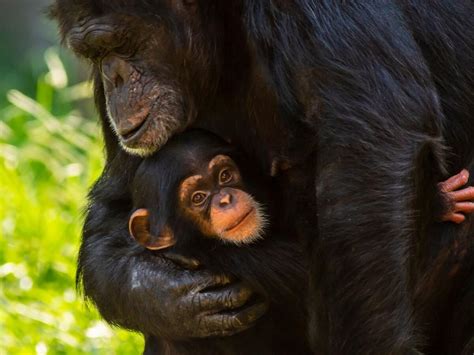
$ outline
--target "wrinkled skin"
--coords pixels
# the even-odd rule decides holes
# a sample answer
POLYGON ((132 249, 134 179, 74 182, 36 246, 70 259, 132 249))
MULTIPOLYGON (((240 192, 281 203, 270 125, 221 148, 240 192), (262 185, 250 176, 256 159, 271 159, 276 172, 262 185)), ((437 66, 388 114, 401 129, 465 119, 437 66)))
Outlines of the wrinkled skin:
POLYGON ((192 271, 183 269, 178 266, 171 265, 170 261, 162 258, 153 258, 152 262, 156 272, 150 274, 149 268, 143 272, 137 271, 131 282, 140 285, 140 292, 136 294, 132 291, 128 296, 135 300, 136 312, 143 313, 146 318, 149 313, 158 316, 157 323, 158 330, 163 338, 174 339, 199 338, 213 336, 225 336, 235 334, 248 328, 254 324, 255 319, 266 311, 266 305, 259 305, 259 309, 250 309, 245 312, 229 313, 235 309, 243 306, 252 294, 252 290, 239 282, 232 282, 228 276, 222 275, 214 275, 204 270, 196 270, 192 271), (147 297, 152 297, 160 300, 161 304, 152 303, 147 310, 147 297), (165 274, 162 270, 169 270, 172 272, 165 274), (166 324, 163 328, 159 327, 159 323, 166 324), (160 284, 159 288, 155 288, 155 284, 160 284), (150 279, 155 280, 150 283, 150 279))
MULTIPOLYGON (((116 134, 123 149, 135 155, 148 155, 164 144, 174 134, 180 131, 194 119, 195 96, 187 94, 200 89, 203 97, 208 88, 200 85, 206 82, 207 72, 201 69, 198 65, 194 65, 192 71, 185 67, 188 53, 192 48, 178 47, 169 28, 163 22, 132 15, 107 15, 96 18, 86 16, 68 31, 66 39, 69 47, 77 54, 91 61, 100 73, 105 97, 105 103, 110 124, 116 134), (137 38, 136 33, 143 31, 153 34, 152 38, 137 38), (159 63, 154 58, 160 58, 159 63)), ((200 24, 193 24, 183 31, 200 31, 200 24)), ((207 44, 196 40, 201 52, 206 54, 207 44)), ((179 16, 188 17, 186 11, 179 16)))

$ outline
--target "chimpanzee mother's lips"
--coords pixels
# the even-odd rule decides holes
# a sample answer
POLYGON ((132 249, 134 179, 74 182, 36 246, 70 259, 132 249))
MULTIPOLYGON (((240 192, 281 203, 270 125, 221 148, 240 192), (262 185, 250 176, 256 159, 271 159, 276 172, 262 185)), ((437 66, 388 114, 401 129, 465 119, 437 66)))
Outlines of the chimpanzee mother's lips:
POLYGON ((127 120, 128 124, 121 127, 117 128, 117 131, 124 143, 128 143, 137 139, 145 132, 148 120, 149 114, 149 109, 143 113, 141 112, 133 117, 127 120))
POLYGON ((141 137, 144 132, 146 132, 148 125, 147 126, 148 119, 147 121, 148 115, 144 120, 132 129, 130 130, 126 133, 122 135, 121 136, 125 144, 126 143, 130 143, 133 141, 135 141, 141 137))

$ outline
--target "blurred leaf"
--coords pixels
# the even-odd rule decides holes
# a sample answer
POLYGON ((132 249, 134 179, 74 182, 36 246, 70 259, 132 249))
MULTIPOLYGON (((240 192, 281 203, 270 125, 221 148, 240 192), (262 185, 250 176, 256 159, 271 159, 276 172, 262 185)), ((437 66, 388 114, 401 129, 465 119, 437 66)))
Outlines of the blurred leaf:
POLYGON ((0 354, 137 354, 142 352, 143 341, 140 335, 110 327, 100 319, 96 311, 87 309, 82 299, 75 296, 75 263, 80 240, 82 213, 86 198, 88 186, 99 176, 103 165, 102 144, 98 122, 84 117, 80 111, 71 109, 73 101, 92 97, 90 83, 80 83, 69 87, 65 69, 55 49, 47 51, 45 57, 49 71, 38 77, 36 85, 37 91, 31 98, 18 90, 9 90, 6 105, 0 108, 0 342, 0 354))
POLYGON ((46 50, 44 57, 49 70, 49 72, 46 76, 47 80, 53 87, 57 89, 61 89, 65 88, 68 84, 68 78, 65 69, 61 60, 59 57, 58 52, 56 48, 53 47, 46 50))
POLYGON ((65 100, 74 101, 88 99, 92 98, 92 83, 88 81, 83 82, 65 89, 60 92, 61 97, 65 100))

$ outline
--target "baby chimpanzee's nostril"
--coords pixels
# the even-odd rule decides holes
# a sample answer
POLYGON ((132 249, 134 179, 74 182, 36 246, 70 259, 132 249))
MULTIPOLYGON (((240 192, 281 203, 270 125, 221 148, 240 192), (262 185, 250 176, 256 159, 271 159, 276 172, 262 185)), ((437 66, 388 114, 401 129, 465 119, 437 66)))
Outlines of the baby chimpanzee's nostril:
POLYGON ((224 207, 231 204, 232 202, 232 195, 228 193, 224 193, 219 202, 220 206, 223 207, 224 207))

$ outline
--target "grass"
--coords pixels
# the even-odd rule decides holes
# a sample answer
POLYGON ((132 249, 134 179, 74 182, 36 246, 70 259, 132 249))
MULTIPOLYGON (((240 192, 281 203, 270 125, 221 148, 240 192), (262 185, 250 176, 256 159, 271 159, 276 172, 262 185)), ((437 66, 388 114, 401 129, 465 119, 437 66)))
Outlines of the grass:
POLYGON ((87 82, 71 85, 57 50, 53 48, 46 51, 45 56, 48 71, 37 78, 35 95, 31 98, 14 89, 7 92, 5 104, 0 109, 0 354, 137 354, 142 352, 143 342, 139 335, 110 327, 102 321, 93 307, 88 308, 75 290, 75 263, 80 240, 82 214, 88 188, 99 175, 103 164, 102 142, 99 134, 100 130, 96 120, 85 118, 82 112, 74 108, 90 99, 91 89, 87 82))

